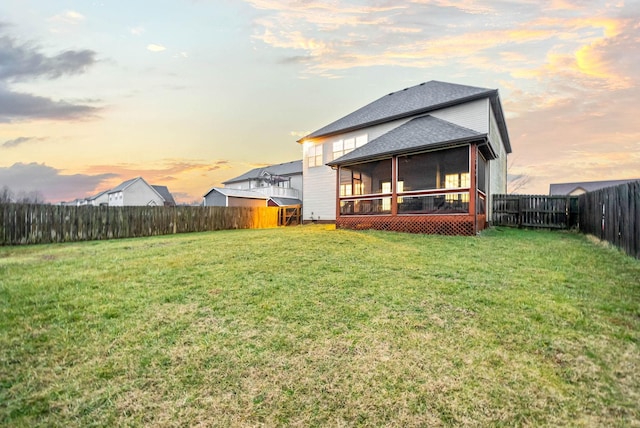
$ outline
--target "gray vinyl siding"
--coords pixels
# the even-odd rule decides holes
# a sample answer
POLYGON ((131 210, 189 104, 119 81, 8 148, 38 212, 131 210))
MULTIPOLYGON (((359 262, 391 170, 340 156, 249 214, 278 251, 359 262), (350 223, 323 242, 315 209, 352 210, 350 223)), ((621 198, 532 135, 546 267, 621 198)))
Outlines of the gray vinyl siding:
POLYGON ((489 121, 489 143, 495 153, 499 155, 501 148, 504 153, 504 145, 495 116, 492 108, 490 108, 489 121))
POLYGON ((434 111, 429 113, 432 116, 481 133, 486 134, 489 132, 489 121, 488 119, 490 107, 489 99, 486 98, 434 111))
POLYGON ((110 193, 108 202, 110 206, 164 206, 164 201, 160 195, 156 191, 141 180, 137 180, 119 192, 110 193), (121 194, 121 198, 116 197, 121 194))
POLYGON ((226 196, 221 194, 218 192, 214 190, 209 193, 209 194, 205 196, 204 201, 204 205, 207 206, 225 206, 227 205, 227 201, 226 196))
POLYGON ((503 194, 507 193, 507 154, 500 134, 495 116, 492 109, 490 109, 490 116, 489 114, 490 126, 489 139, 491 146, 498 157, 490 162, 490 185, 489 189, 491 194, 503 194))
MULTIPOLYGON (((335 221, 336 217, 335 213, 336 209, 335 204, 336 194, 335 190, 336 186, 336 178, 335 171, 325 165, 318 166, 309 168, 306 153, 304 153, 303 174, 304 178, 303 185, 303 221, 314 220, 322 220, 335 221)), ((323 144, 323 162, 327 162, 331 154, 328 149, 329 143, 323 144)))
POLYGON ((303 200, 303 176, 302 174, 299 174, 291 176, 291 182, 290 184, 291 188, 298 190, 299 194, 299 195, 298 199, 303 200))

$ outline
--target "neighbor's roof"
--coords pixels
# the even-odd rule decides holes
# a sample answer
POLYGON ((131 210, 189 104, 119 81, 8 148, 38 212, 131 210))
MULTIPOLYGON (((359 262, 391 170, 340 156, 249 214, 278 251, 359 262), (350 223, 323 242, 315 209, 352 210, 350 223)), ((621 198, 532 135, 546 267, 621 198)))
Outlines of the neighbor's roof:
POLYGON ((298 199, 293 198, 275 197, 271 197, 270 199, 274 201, 278 206, 298 205, 302 205, 302 201, 298 199))
POLYGON ((112 193, 122 191, 138 180, 143 180, 142 177, 137 177, 123 182, 117 186, 110 190, 108 190, 108 193, 112 193))
POLYGON ((266 174, 278 176, 285 176, 289 175, 302 174, 302 159, 294 161, 278 164, 253 169, 237 177, 228 180, 222 183, 227 184, 259 178, 266 174))
POLYGON ((172 195, 169 191, 167 187, 168 186, 155 185, 150 186, 153 187, 160 195, 165 201, 166 202, 170 204, 175 205, 176 203, 172 195))
POLYGON ((306 139, 347 132, 398 119, 428 112, 458 104, 488 97, 492 105, 499 127, 501 136, 508 153, 512 152, 503 112, 497 89, 491 89, 455 84, 437 81, 429 81, 412 87, 388 94, 379 99, 308 135, 299 141, 301 142, 306 139))
POLYGON ((587 192, 593 191, 605 188, 619 185, 629 183, 629 182, 640 181, 640 178, 636 179, 611 180, 601 181, 582 182, 566 183, 556 183, 550 184, 549 195, 568 195, 580 188, 587 192))
POLYGON ((204 195, 205 197, 214 191, 215 191, 225 196, 234 197, 246 198, 253 199, 261 199, 265 200, 269 199, 269 197, 257 192, 249 190, 234 189, 213 187, 204 195))
POLYGON ((343 156, 326 164, 330 166, 339 165, 389 155, 409 152, 425 148, 449 145, 460 142, 465 142, 485 137, 486 135, 432 116, 428 115, 415 118, 343 156))
POLYGON ((96 200, 97 199, 104 195, 109 193, 112 190, 105 190, 87 198, 85 199, 88 201, 96 200))

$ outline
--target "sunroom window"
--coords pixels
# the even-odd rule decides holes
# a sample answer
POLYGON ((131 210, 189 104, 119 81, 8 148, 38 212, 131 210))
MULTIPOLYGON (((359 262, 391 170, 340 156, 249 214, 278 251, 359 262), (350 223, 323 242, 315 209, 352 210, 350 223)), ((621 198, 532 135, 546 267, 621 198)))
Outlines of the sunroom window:
POLYGON ((398 157, 398 180, 404 183, 404 192, 453 188, 469 188, 469 146, 463 146, 458 148, 398 157), (454 181, 459 184, 454 186, 454 181))
POLYGON ((351 196, 384 193, 391 193, 390 185, 391 181, 392 169, 391 159, 377 161, 340 168, 340 190, 341 196, 351 196))

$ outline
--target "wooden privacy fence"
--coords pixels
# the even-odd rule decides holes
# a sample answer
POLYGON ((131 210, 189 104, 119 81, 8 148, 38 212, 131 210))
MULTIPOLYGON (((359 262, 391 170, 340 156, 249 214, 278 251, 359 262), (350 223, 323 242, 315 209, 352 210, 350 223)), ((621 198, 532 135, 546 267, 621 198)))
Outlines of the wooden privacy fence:
POLYGON ((640 259, 640 181, 633 182, 586 193, 579 196, 580 217, 580 230, 585 233, 592 234, 617 246, 633 257, 640 259))
POLYGON ((602 189, 575 196, 517 195, 494 195, 492 202, 492 224, 498 226, 508 226, 557 229, 578 228, 581 232, 594 235, 624 250, 628 255, 640 259, 640 180, 616 186, 602 189))
POLYGON ((267 228, 278 227, 281 207, 194 207, 190 206, 168 207, 112 207, 39 205, 19 204, 0 204, 0 245, 51 243, 135 237, 230 229, 267 228))
POLYGON ((528 227, 534 228, 565 229, 578 226, 578 198, 565 196, 529 195, 508 195, 500 194, 493 196, 492 205, 492 221, 494 225, 501 226, 528 227))

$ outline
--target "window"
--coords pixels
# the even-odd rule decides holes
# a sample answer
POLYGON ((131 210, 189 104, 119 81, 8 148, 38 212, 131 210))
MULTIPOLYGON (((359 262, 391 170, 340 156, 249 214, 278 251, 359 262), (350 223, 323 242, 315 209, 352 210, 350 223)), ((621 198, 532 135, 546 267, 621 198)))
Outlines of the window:
POLYGON ((480 154, 478 157, 478 169, 477 173, 478 181, 478 190, 483 191, 481 192, 486 192, 487 174, 487 161, 480 154))
MULTIPOLYGON (((462 188, 470 188, 470 177, 469 173, 461 173, 459 174, 447 174, 445 177, 445 189, 462 188)), ((468 203, 469 201, 469 196, 468 192, 463 194, 447 194, 446 198, 448 202, 453 202, 460 201, 468 203)))
POLYGON ((340 186, 341 196, 363 195, 385 193, 390 193, 392 188, 388 187, 388 191, 384 190, 386 185, 390 186, 392 169, 391 159, 382 160, 340 168, 340 186))
POLYGON ((340 196, 345 196, 362 195, 364 189, 362 181, 362 173, 359 171, 355 171, 348 169, 342 168, 340 171, 341 180, 340 183, 340 196))
POLYGON ((309 147, 307 151, 308 161, 308 167, 315 167, 323 165, 323 144, 314 145, 309 147))
POLYGON ((403 192, 413 191, 443 189, 448 188, 469 188, 469 146, 412 155, 398 156, 398 180, 403 182, 403 192))
POLYGON ((347 138, 347 139, 335 141, 333 144, 333 158, 334 160, 354 150, 355 149, 356 139, 352 138, 347 138))

